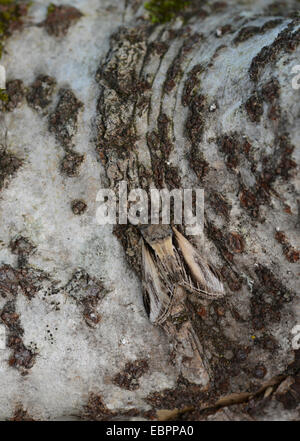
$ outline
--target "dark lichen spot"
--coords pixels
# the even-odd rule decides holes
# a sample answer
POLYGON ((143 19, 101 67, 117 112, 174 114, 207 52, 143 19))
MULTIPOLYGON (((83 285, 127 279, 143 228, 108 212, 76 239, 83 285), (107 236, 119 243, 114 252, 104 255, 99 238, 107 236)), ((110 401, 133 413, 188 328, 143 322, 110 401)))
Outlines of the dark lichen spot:
POLYGON ((26 96, 27 100, 29 106, 38 111, 42 110, 50 104, 52 99, 52 95, 54 91, 56 84, 55 79, 47 75, 39 75, 34 82, 29 88, 28 92, 26 96))
POLYGON ((294 263, 299 261, 300 253, 300 252, 292 247, 291 247, 284 251, 286 258, 289 262, 294 263))
POLYGON ((176 84, 182 76, 183 72, 181 66, 182 61, 180 56, 178 56, 170 66, 168 69, 165 82, 164 85, 164 92, 169 93, 175 88, 176 84))
POLYGON ((83 270, 79 270, 74 273, 72 277, 65 287, 66 293, 72 297, 81 308, 84 319, 88 326, 93 327, 98 324, 101 319, 100 315, 97 311, 97 307, 100 301, 104 298, 108 291, 104 287, 102 281, 92 277, 87 273, 83 270))
POLYGON ((148 49, 150 53, 154 53, 160 56, 162 56, 166 53, 169 48, 169 46, 166 42, 160 41, 154 41, 149 44, 148 49))
POLYGON ((227 220, 229 219, 230 209, 231 211, 231 205, 221 193, 216 192, 212 190, 208 191, 207 192, 207 201, 209 204, 217 214, 221 216, 227 220))
POLYGON ((267 372, 267 370, 265 366, 263 365, 258 365, 254 367, 253 375, 254 377, 260 379, 264 378, 267 372))
POLYGON ((76 8, 72 6, 65 5, 58 6, 52 3, 51 3, 48 8, 46 20, 42 24, 45 28, 48 34, 58 37, 66 35, 70 26, 78 21, 82 17, 82 13, 76 8))
POLYGON ((273 42, 269 45, 263 47, 260 51, 253 59, 250 66, 249 70, 249 74, 252 81, 257 82, 260 76, 263 69, 270 63, 274 63, 278 57, 280 53, 285 52, 293 52, 300 43, 300 29, 295 30, 300 20, 296 18, 282 31, 279 34, 273 42))
POLYGON ((94 393, 90 393, 88 400, 88 402, 84 407, 83 413, 82 416, 83 418, 92 421, 106 421, 112 419, 116 414, 116 413, 108 409, 106 405, 105 405, 101 396, 94 393))
POLYGON ((273 336, 266 334, 265 334, 261 337, 256 336, 255 340, 254 341, 254 345, 264 349, 264 350, 269 351, 273 354, 279 347, 278 343, 277 342, 273 336))
MULTIPOLYGON (((233 32, 232 25, 228 24, 227 24, 218 28, 216 32, 216 37, 220 38, 220 37, 233 32)), ((224 45, 222 45, 217 48, 213 57, 214 60, 220 51, 228 46, 224 45)))
POLYGON ((197 308, 197 314, 201 317, 205 317, 207 316, 207 312, 206 308, 202 307, 201 306, 198 310, 197 308))
POLYGON ((262 205, 270 204, 270 196, 275 190, 273 188, 274 184, 279 177, 286 181, 292 177, 292 172, 295 168, 296 164, 291 157, 295 148, 291 143, 287 134, 283 134, 275 138, 272 154, 261 157, 262 170, 258 171, 255 162, 249 157, 252 172, 255 176, 256 182, 251 188, 247 188, 240 179, 240 194, 239 194, 241 206, 249 212, 250 216, 262 222, 265 220, 260 217, 259 207, 262 205))
POLYGON ((243 237, 239 234, 235 232, 232 232, 228 234, 227 242, 228 246, 228 248, 234 253, 242 253, 244 250, 244 246, 245 246, 243 237))
POLYGON ((211 8, 213 12, 221 12, 225 10, 228 6, 228 4, 226 2, 222 1, 218 1, 211 4, 211 8))
POLYGON ((86 211, 87 207, 86 203, 84 201, 77 199, 75 200, 73 200, 71 204, 71 208, 74 214, 76 215, 80 215, 84 213, 86 211))
POLYGON ((18 259, 19 267, 22 267, 26 265, 29 256, 35 252, 36 248, 29 239, 26 238, 22 236, 17 236, 17 237, 10 241, 10 248, 12 253, 18 255, 18 259))
POLYGON ((199 148, 199 144, 202 139, 205 123, 205 118, 207 99, 202 95, 195 95, 191 100, 189 106, 189 111, 185 126, 186 133, 191 143, 191 148, 188 157, 189 163, 191 167, 201 182, 209 172, 209 164, 205 159, 203 153, 199 148))
MULTIPOLYGON (((19 370, 24 374, 27 373, 28 369, 32 368, 35 362, 36 355, 29 349, 25 346, 22 340, 23 334, 24 336, 24 331, 21 325, 19 314, 16 313, 15 301, 15 300, 8 301, 0 311, 0 318, 1 322, 5 325, 8 331, 7 342, 7 347, 13 351, 10 357, 8 362, 10 366, 14 367, 19 370)), ((3 273, 3 266, 0 270, 0 274, 3 273)), ((7 271, 6 274, 7 277, 7 271)))
POLYGON ((0 268, 0 295, 4 298, 5 298, 11 294, 16 295, 17 295, 18 291, 18 280, 16 276, 15 277, 15 272, 13 268, 9 265, 5 265, 1 267, 0 268))
POLYGON ((280 104, 272 104, 269 108, 268 114, 268 118, 271 120, 275 121, 280 119, 281 115, 281 109, 279 105, 280 104))
POLYGON ((84 407, 80 417, 82 419, 90 421, 108 421, 117 419, 127 421, 129 417, 143 416, 147 417, 147 413, 141 412, 135 408, 130 409, 126 411, 121 410, 119 411, 113 411, 107 408, 102 398, 99 394, 91 393, 89 394, 88 403, 84 407))
POLYGON ((233 40, 235 44, 238 44, 243 42, 247 40, 253 36, 259 33, 260 29, 260 27, 256 26, 246 26, 239 31, 237 36, 233 40))
POLYGON ((204 392, 202 387, 194 384, 192 384, 180 377, 177 382, 177 386, 173 389, 166 389, 162 391, 150 393, 146 398, 146 402, 156 409, 182 409, 188 406, 195 406, 200 407, 201 402, 206 401, 208 397, 208 393, 204 392))
POLYGON ((71 151, 70 151, 68 152, 67 152, 61 163, 60 169, 62 173, 67 175, 69 177, 73 177, 78 176, 80 166, 84 160, 84 155, 80 155, 79 153, 71 151))
POLYGON ((13 32, 22 28, 23 22, 23 18, 27 13, 31 2, 18 2, 14 0, 2 0, 0 3, 0 58, 1 58, 4 45, 6 38, 10 36, 13 32))
MULTIPOLYGON (((240 290, 242 287, 242 281, 238 274, 235 273, 232 269, 227 266, 229 265, 224 265, 221 269, 221 273, 223 280, 227 285, 231 291, 235 292, 240 290)), ((228 260, 228 256, 226 253, 225 255, 228 261, 230 258, 228 260)))
POLYGON ((174 29, 170 28, 172 29, 168 29, 168 41, 170 42, 178 38, 182 37, 185 32, 185 28, 174 29))
POLYGON ((201 141, 203 133, 204 127, 204 114, 206 107, 206 98, 202 95, 198 95, 193 98, 189 107, 189 112, 188 117, 186 121, 186 128, 187 134, 192 144, 197 144, 201 141))
POLYGON ((6 95, 6 99, 0 103, 0 110, 7 111, 12 111, 18 107, 20 107, 23 102, 25 94, 25 88, 23 84, 22 80, 16 79, 7 82, 6 87, 5 93, 6 95))
POLYGON ((260 122, 261 117, 263 114, 263 101, 259 94, 255 93, 246 101, 245 107, 249 117, 252 122, 260 122))
POLYGON ((247 361, 248 355, 251 349, 248 347, 240 347, 236 349, 235 353, 235 357, 238 363, 247 361))
POLYGON ((172 126, 169 118, 165 113, 160 113, 157 122, 158 130, 155 130, 147 134, 147 142, 151 156, 153 178, 157 188, 169 187, 171 189, 180 187, 180 176, 177 168, 172 166, 168 165, 168 161, 170 154, 173 149, 173 144, 171 140, 172 126))
POLYGON ((226 165, 228 169, 232 170, 236 168, 239 164, 242 156, 245 152, 245 148, 248 148, 249 145, 245 146, 246 140, 242 140, 239 134, 235 133, 228 135, 224 135, 218 138, 217 139, 217 144, 222 152, 226 154, 225 161, 226 165))
POLYGON ((209 171, 209 164, 205 159, 203 153, 200 151, 194 146, 193 146, 190 152, 189 158, 189 162, 191 167, 200 181, 200 182, 205 178, 209 171))
POLYGON ((279 137, 277 141, 277 153, 276 157, 278 161, 275 168, 275 171, 277 175, 282 177, 284 180, 288 180, 291 176, 291 171, 297 167, 296 163, 291 158, 291 156, 294 151, 295 147, 291 143, 288 135, 284 134, 279 137))
POLYGON ((61 143, 63 147, 67 148, 72 146, 72 139, 76 132, 77 128, 77 124, 79 112, 83 108, 83 103, 77 99, 75 95, 71 89, 60 89, 59 94, 59 100, 55 110, 49 117, 49 130, 55 134, 57 140, 61 143))
POLYGON ((274 28, 280 24, 282 23, 282 19, 277 18, 279 19, 274 19, 267 21, 264 25, 260 26, 246 26, 240 30, 237 36, 233 40, 235 44, 239 44, 251 38, 256 35, 265 33, 267 31, 274 28))
POLYGON ((242 207, 247 209, 252 217, 254 218, 258 218, 259 214, 259 202, 254 192, 249 189, 245 188, 242 188, 242 189, 239 196, 240 200, 240 203, 242 207))
POLYGON ((180 188, 181 184, 181 180, 178 167, 172 166, 167 166, 169 165, 165 166, 164 174, 166 187, 170 190, 180 188))
POLYGON ((5 149, 2 153, 0 149, 0 190, 3 188, 10 177, 14 176, 17 171, 21 166, 22 164, 22 160, 18 158, 11 153, 8 153, 5 149))
MULTIPOLYGON (((210 222, 208 222, 206 228, 206 233, 209 239, 213 241, 218 249, 221 255, 225 260, 226 261, 233 262, 233 258, 234 258, 233 254, 229 251, 228 246, 228 241, 226 233, 222 231, 222 230, 218 228, 210 222)), ((239 282, 237 285, 240 286, 239 282)))
POLYGON ((141 257, 140 236, 139 229, 135 226, 129 224, 125 225, 118 224, 114 226, 113 232, 122 245, 125 252, 126 257, 131 268, 133 268, 137 273, 141 274, 141 257))
POLYGON ((284 255, 289 262, 294 263, 298 261, 300 257, 300 252, 297 250, 292 246, 291 245, 286 237, 285 233, 282 231, 277 231, 275 234, 275 238, 282 246, 284 255))
POLYGON ((47 274, 40 270, 29 267, 15 269, 9 265, 4 265, 0 267, 0 295, 5 298, 12 296, 16 296, 21 293, 30 299, 34 297, 37 292, 41 289, 41 285, 42 281, 48 279, 47 274))
POLYGON ((182 64, 185 58, 185 55, 190 52, 197 43, 202 40, 203 36, 199 33, 195 33, 185 39, 183 44, 178 54, 175 58, 172 63, 169 67, 166 75, 166 79, 163 87, 165 92, 169 93, 173 90, 180 79, 183 75, 182 64))
POLYGON ((264 13, 269 16, 294 17, 298 15, 298 11, 297 2, 300 0, 296 0, 296 2, 276 1, 272 3, 271 3, 264 9, 264 13))
POLYGON ((113 378, 113 383, 117 385, 121 388, 129 390, 135 390, 139 388, 139 380, 149 369, 148 361, 144 359, 140 359, 133 362, 129 362, 125 365, 124 369, 113 378))
POLYGON ((11 421, 35 421, 30 415, 28 412, 28 410, 24 409, 23 405, 20 403, 18 403, 15 408, 13 416, 8 420, 11 421))
POLYGON ((277 79, 276 78, 272 78, 262 86, 261 92, 263 97, 265 101, 272 103, 275 99, 279 98, 280 92, 280 85, 277 79))
POLYGON ((18 369, 23 371, 24 374, 27 370, 32 368, 35 362, 36 356, 31 350, 27 349, 25 345, 21 342, 14 340, 15 341, 10 340, 8 346, 14 351, 12 356, 10 357, 9 362, 9 366, 14 367, 18 369))
POLYGON ((201 65, 197 65, 193 67, 193 69, 188 73, 188 77, 184 85, 184 87, 182 95, 182 102, 183 106, 187 106, 191 104, 193 99, 196 95, 200 87, 200 77, 204 70, 204 67, 201 65))
POLYGON ((251 306, 252 322, 254 329, 263 329, 268 323, 280 321, 282 305, 287 302, 291 301, 294 294, 287 289, 274 275, 272 271, 263 265, 259 265, 255 270, 256 275, 259 281, 253 285, 251 301, 251 306))
POLYGON ((260 94, 269 107, 268 114, 268 118, 274 121, 275 120, 279 120, 281 116, 281 109, 280 104, 278 99, 280 95, 280 86, 278 80, 274 78, 272 78, 262 86, 260 94))

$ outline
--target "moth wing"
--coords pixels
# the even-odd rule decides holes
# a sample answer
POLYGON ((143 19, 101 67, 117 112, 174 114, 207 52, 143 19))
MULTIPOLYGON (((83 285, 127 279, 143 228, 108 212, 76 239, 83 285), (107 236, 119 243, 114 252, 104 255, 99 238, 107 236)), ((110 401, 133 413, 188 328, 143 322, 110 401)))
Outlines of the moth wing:
POLYGON ((198 384, 200 384, 205 387, 208 386, 210 379, 209 373, 204 364, 203 359, 203 349, 198 337, 195 332, 190 322, 189 322, 183 331, 182 340, 182 365, 181 367, 182 375, 191 382, 198 384))
POLYGON ((173 292, 171 284, 169 283, 168 277, 164 278, 159 263, 156 259, 154 254, 148 246, 142 241, 142 255, 143 277, 143 292, 144 304, 149 316, 150 321, 155 324, 162 324, 165 320, 168 314, 173 296, 173 292))
POLYGON ((188 271, 185 271, 184 266, 182 266, 183 280, 183 284, 186 288, 203 296, 209 298, 218 298, 225 295, 224 286, 217 271, 205 260, 191 243, 173 226, 173 229, 177 243, 182 255, 188 271))
POLYGON ((178 328, 174 323, 167 321, 163 326, 174 346, 173 361, 178 366, 180 366, 181 374, 189 381, 203 386, 207 386, 210 380, 210 378, 208 370, 204 363, 204 356, 203 349, 198 337, 193 328, 191 323, 188 319, 178 328))

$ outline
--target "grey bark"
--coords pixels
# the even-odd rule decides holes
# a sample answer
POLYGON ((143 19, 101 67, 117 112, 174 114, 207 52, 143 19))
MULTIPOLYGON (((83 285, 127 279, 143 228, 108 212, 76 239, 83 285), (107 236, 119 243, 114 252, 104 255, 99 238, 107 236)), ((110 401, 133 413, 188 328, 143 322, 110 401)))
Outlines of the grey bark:
POLYGON ((33 4, 23 26, 6 41, 6 52, 1 61, 7 71, 8 102, 2 105, 2 146, 0 152, 0 331, 5 334, 4 346, 0 348, 0 418, 5 419, 138 419, 299 420, 299 351, 296 338, 300 321, 298 278, 299 270, 299 181, 296 162, 299 157, 299 89, 295 88, 293 67, 299 64, 300 25, 295 1, 279 6, 267 1, 193 4, 171 24, 151 25, 141 2, 112 2, 87 0, 71 4, 81 12, 60 10, 46 23, 46 1, 33 4), (164 333, 149 322, 142 301, 141 274, 141 234, 134 225, 99 226, 96 222, 97 190, 106 187, 116 190, 121 180, 126 180, 129 188, 205 188, 205 234, 190 241, 205 254, 221 274, 226 293, 225 298, 207 301, 191 294, 188 299, 190 320, 199 340, 210 375, 208 386, 184 373, 172 355, 172 346, 164 333))

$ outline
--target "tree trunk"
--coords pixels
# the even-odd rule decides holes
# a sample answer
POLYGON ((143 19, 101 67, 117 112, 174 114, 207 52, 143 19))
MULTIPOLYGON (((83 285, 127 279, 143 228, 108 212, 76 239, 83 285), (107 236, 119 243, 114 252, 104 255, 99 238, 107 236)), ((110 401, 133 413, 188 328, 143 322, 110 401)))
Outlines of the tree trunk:
POLYGON ((71 6, 49 6, 45 0, 18 11, 17 25, 6 25, 5 49, 1 61, 7 73, 6 91, 1 100, 0 202, 0 419, 93 419, 276 420, 295 420, 299 418, 299 352, 300 314, 297 280, 299 272, 299 182, 295 158, 299 157, 299 85, 300 25, 297 0, 274 3, 267 1, 192 2, 169 23, 152 23, 142 1, 83 0, 71 6), (205 222, 202 236, 189 236, 190 243, 219 271, 226 295, 211 301, 190 292, 186 300, 191 329, 200 343, 203 362, 209 374, 208 382, 187 373, 174 354, 175 348, 162 329, 150 323, 142 302, 141 230, 133 224, 99 225, 97 221, 97 192, 105 187, 117 192, 121 181, 126 181, 128 189, 204 189, 205 222))

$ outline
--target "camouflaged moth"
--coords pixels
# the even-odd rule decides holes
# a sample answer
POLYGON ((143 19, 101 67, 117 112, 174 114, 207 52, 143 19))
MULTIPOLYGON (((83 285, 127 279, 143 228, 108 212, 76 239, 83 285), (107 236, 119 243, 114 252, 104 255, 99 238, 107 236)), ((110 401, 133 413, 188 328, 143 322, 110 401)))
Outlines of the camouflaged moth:
POLYGON ((191 243, 188 239, 175 228, 168 225, 152 225, 139 228, 143 236, 142 244, 143 292, 144 305, 151 322, 164 328, 173 343, 176 363, 180 364, 182 374, 191 381, 206 386, 209 381, 209 375, 203 361, 203 351, 202 346, 192 326, 189 316, 186 301, 189 294, 193 293, 208 299, 216 299, 224 296, 225 292, 219 274, 191 243))

